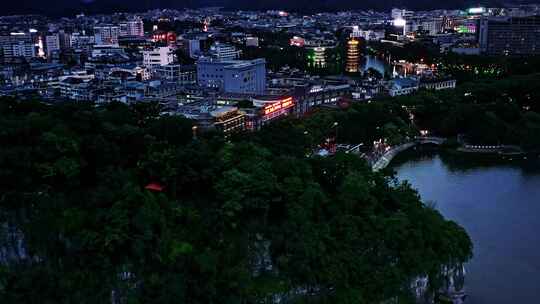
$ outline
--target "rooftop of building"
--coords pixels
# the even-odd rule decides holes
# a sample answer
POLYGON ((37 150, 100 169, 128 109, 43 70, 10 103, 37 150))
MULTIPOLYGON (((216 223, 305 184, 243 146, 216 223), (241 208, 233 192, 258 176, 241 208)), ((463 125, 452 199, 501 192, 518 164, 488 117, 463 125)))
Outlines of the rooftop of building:
POLYGON ((266 63, 266 61, 264 58, 260 58, 249 60, 218 60, 213 58, 207 57, 201 57, 198 62, 201 63, 209 64, 224 65, 233 67, 238 68, 251 65, 254 64, 266 63))
POLYGON ((229 106, 221 106, 210 112, 210 115, 213 117, 220 117, 234 112, 238 111, 238 109, 237 107, 229 106))
POLYGON ((418 86, 418 80, 414 78, 396 78, 392 80, 391 81, 391 82, 393 85, 394 86, 403 88, 408 87, 413 87, 418 86))

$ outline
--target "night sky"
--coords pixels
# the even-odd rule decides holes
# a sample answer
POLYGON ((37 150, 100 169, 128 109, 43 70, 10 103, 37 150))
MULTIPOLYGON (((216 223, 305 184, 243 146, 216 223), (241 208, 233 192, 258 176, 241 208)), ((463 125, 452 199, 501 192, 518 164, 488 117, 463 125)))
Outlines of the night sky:
MULTIPOLYGON (((322 10, 367 9, 388 10, 393 7, 404 7, 412 9, 459 8, 480 4, 489 5, 500 5, 502 1, 498 0, 484 0, 480 1, 468 0, 441 0, 437 1, 431 0, 51 0, 47 1, 41 0, 23 0, 17 1, 3 0, 0 10, 0 15, 36 13, 68 16, 79 12, 92 13, 107 13, 123 11, 143 11, 153 8, 176 8, 210 6, 221 6, 233 9, 276 9, 299 10, 322 10)), ((523 2, 528 0, 515 0, 523 2)))

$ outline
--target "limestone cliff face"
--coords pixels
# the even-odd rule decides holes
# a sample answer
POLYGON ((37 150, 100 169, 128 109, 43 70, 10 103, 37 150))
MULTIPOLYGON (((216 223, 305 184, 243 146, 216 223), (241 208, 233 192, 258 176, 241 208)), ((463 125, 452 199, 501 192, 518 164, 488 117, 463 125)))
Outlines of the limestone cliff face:
POLYGON ((465 303, 467 296, 465 288, 465 278, 466 272, 463 265, 459 264, 460 265, 445 266, 441 267, 440 275, 442 280, 440 288, 434 292, 430 287, 430 278, 427 276, 418 277, 412 280, 410 287, 412 292, 416 298, 416 302, 420 304, 425 304, 440 303, 441 299, 444 303, 461 304, 465 303))
POLYGON ((8 264, 20 262, 27 260, 29 257, 26 248, 22 231, 15 226, 9 223, 4 223, 0 225, 0 264, 8 265, 8 264))

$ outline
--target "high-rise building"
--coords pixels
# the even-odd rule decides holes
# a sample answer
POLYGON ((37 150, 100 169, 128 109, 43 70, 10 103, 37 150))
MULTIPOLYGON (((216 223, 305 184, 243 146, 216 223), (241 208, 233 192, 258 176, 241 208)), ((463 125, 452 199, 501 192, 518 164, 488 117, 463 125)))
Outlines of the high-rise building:
POLYGON ((60 47, 62 49, 67 49, 71 47, 71 35, 63 30, 61 30, 58 32, 60 47))
POLYGON ((123 22, 120 23, 120 36, 136 36, 140 37, 144 36, 144 25, 142 19, 138 18, 134 19, 123 22))
POLYGON ((197 39, 187 39, 189 40, 185 40, 184 46, 187 52, 191 58, 196 58, 200 55, 201 51, 201 40, 197 39))
POLYGON ((2 49, 4 58, 11 59, 17 57, 31 58, 36 57, 36 47, 31 35, 28 33, 15 33, 15 32, 8 35, 0 36, 0 48, 2 49))
POLYGON ((540 16, 532 16, 530 17, 485 17, 480 19, 479 42, 481 52, 490 55, 521 55, 540 54, 540 16))
POLYGON ((414 11, 410 11, 410 10, 394 8, 394 9, 391 10, 391 15, 392 19, 396 20, 397 19, 408 19, 414 16, 414 11))
POLYGON ((120 33, 120 29, 118 26, 110 25, 101 25, 103 26, 98 26, 94 27, 94 34, 95 44, 98 45, 111 45, 115 46, 118 45, 118 38, 120 33))
POLYGON ((150 68, 155 68, 173 63, 174 59, 172 48, 168 47, 157 47, 157 48, 150 50, 143 51, 143 63, 145 67, 150 68))
POLYGON ((86 33, 73 33, 70 37, 70 44, 73 49, 80 50, 87 50, 91 48, 91 46, 95 44, 95 37, 93 36, 88 36, 84 34, 86 33))
POLYGON ((411 22, 410 19, 414 18, 414 13, 415 12, 404 9, 397 9, 395 8, 391 10, 391 16, 393 20, 393 24, 395 27, 402 28, 403 30, 403 35, 407 34, 407 24, 411 22))
POLYGON ((266 62, 264 59, 244 60, 220 61, 207 58, 202 58, 197 63, 197 78, 199 86, 208 87, 212 87, 228 93, 244 93, 263 94, 266 88, 266 62))
POLYGON ((359 40, 355 39, 356 38, 351 38, 347 43, 347 55, 346 66, 345 71, 349 73, 357 73, 359 70, 359 40))
POLYGON ((53 52, 58 51, 61 49, 60 44, 60 39, 58 34, 54 34, 50 35, 45 36, 45 46, 47 57, 50 57, 53 52))

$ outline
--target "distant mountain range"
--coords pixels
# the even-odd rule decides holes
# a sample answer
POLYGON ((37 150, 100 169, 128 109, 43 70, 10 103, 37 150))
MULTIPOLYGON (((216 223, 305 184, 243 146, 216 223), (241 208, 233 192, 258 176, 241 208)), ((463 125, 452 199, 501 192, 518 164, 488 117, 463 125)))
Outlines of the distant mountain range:
MULTIPOLYGON (((177 8, 213 6, 219 6, 230 9, 280 9, 296 11, 304 11, 308 13, 316 11, 335 11, 349 9, 373 9, 383 11, 389 10, 393 7, 402 7, 412 9, 463 8, 471 6, 485 5, 492 6, 503 6, 503 0, 447 0, 443 1, 423 0, 297 0, 55 0, 51 1, 37 0, 24 0, 20 1, 4 0, 0 8, 0 15, 25 14, 42 14, 60 16, 67 16, 82 12, 91 14, 100 13, 127 12, 140 12, 155 8, 177 8)), ((514 0, 513 3, 526 3, 530 0, 514 0)))

